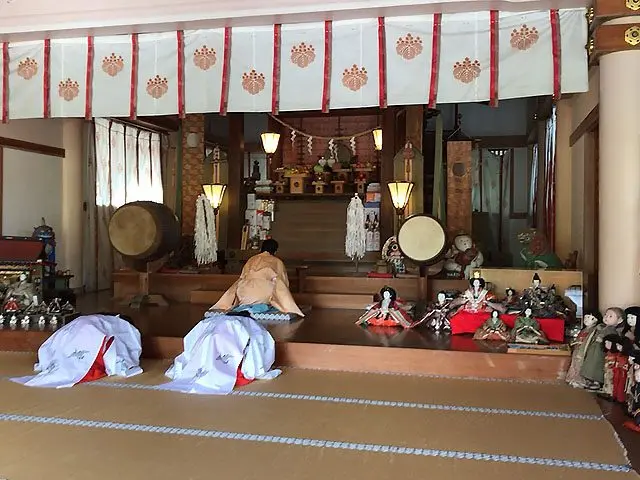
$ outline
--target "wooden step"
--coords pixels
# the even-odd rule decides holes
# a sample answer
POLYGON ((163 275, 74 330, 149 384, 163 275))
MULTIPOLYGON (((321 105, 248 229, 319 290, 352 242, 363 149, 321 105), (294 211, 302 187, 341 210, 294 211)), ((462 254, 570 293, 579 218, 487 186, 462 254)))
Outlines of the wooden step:
MULTIPOLYGON (((297 304, 301 307, 307 305, 314 308, 333 309, 352 309, 359 310, 363 309, 369 304, 373 302, 373 295, 361 294, 344 294, 322 293, 294 293, 293 296, 297 304)), ((190 296, 190 303, 195 304, 205 304, 212 305, 216 303, 224 293, 223 291, 205 290, 193 290, 190 296)))

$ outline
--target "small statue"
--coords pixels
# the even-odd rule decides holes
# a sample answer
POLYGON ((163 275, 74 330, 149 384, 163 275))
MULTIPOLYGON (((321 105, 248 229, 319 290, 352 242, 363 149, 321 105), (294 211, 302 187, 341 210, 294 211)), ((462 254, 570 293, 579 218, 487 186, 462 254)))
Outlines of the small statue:
POLYGON ((452 277, 471 279, 472 271, 482 266, 484 259, 483 255, 476 247, 470 235, 464 234, 460 234, 455 237, 453 241, 453 245, 447 253, 444 268, 452 277))
POLYGON ((605 353, 602 345, 605 337, 608 335, 616 334, 620 335, 622 332, 623 313, 622 309, 616 307, 608 308, 603 317, 603 324, 596 326, 596 331, 589 341, 586 349, 582 366, 579 374, 585 379, 587 389, 596 391, 601 389, 601 387, 604 382, 604 373, 605 353))
POLYGON ((630 347, 623 337, 620 337, 618 342, 615 345, 617 351, 616 360, 613 366, 613 400, 618 403, 624 404, 626 401, 626 392, 628 380, 628 372, 630 367, 629 358, 630 347))
POLYGON ((522 303, 520 299, 517 295, 517 293, 514 289, 509 287, 505 290, 506 297, 503 299, 502 304, 506 313, 518 313, 522 311, 522 303))
POLYGON ((11 296, 23 308, 27 308, 32 302, 35 295, 35 291, 32 284, 29 282, 26 274, 22 273, 19 277, 19 280, 10 286, 5 297, 6 302, 11 296))
POLYGON ((590 313, 586 313, 583 319, 584 327, 579 333, 571 344, 573 350, 571 363, 565 378, 566 382, 573 387, 580 388, 586 387, 587 383, 580 373, 583 363, 587 348, 590 344, 596 332, 599 325, 602 325, 602 316, 598 311, 590 313))
POLYGON ((517 235, 518 239, 523 246, 520 255, 526 267, 532 269, 539 269, 554 268, 561 269, 563 264, 559 257, 550 249, 545 235, 535 229, 530 229, 517 235))
POLYGON ((20 307, 18 303, 12 295, 5 303, 3 308, 3 312, 8 313, 13 313, 18 312, 20 311, 20 307))
POLYGON ((386 286, 380 290, 380 300, 368 306, 365 312, 356 323, 357 325, 390 326, 400 326, 406 328, 411 328, 413 321, 403 305, 397 299, 397 294, 393 288, 386 286))
POLYGON ((633 343, 637 342, 636 341, 636 336, 637 320, 640 315, 640 306, 632 306, 625 309, 624 314, 625 320, 623 329, 622 334, 633 343))
POLYGON ((539 323, 536 319, 532 317, 532 312, 531 308, 526 308, 523 315, 517 317, 515 323, 514 327, 511 333, 511 340, 516 343, 533 344, 548 344, 549 342, 541 328, 539 323))
POLYGON ((60 299, 56 298, 54 298, 49 305, 47 309, 47 313, 52 314, 60 314, 61 312, 60 299))
POLYGON ((390 264, 394 276, 398 274, 406 274, 406 267, 404 261, 404 257, 400 250, 396 237, 392 235, 385 243, 382 250, 382 259, 390 264))
POLYGON ((509 331, 507 326, 500 318, 500 311, 494 310, 491 315, 473 335, 474 340, 491 341, 507 341, 509 337, 509 331))
POLYGON ((486 282, 480 276, 479 272, 474 272, 474 277, 469 280, 469 288, 460 296, 451 303, 452 308, 460 307, 456 314, 463 312, 475 314, 480 313, 489 313, 493 310, 502 310, 502 305, 499 304, 491 291, 486 288, 486 282))
POLYGON ((636 432, 640 432, 640 362, 640 356, 630 357, 631 365, 631 371, 629 377, 634 378, 629 389, 629 394, 627 398, 627 410, 629 415, 632 419, 625 422, 624 427, 636 432))
POLYGON ((18 319, 16 315, 14 313, 11 317, 9 322, 10 326, 16 326, 17 324, 18 319))
POLYGON ((447 299, 447 295, 443 290, 437 294, 437 300, 429 305, 426 312, 420 320, 412 326, 415 327, 425 323, 437 332, 444 331, 450 331, 451 329, 449 318, 451 300, 447 299))
POLYGON ((613 386, 614 368, 616 363, 618 351, 616 347, 620 337, 616 334, 611 334, 604 337, 601 346, 604 352, 603 375, 603 382, 599 394, 599 396, 608 400, 612 400, 613 396, 613 386))

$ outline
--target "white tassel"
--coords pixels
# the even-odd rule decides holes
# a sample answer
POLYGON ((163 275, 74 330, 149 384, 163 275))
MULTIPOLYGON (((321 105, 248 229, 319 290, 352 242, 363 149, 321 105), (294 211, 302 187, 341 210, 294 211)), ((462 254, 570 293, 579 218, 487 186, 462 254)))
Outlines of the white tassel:
POLYGON ((356 193, 349 203, 347 214, 347 219, 345 245, 345 254, 352 260, 364 258, 366 247, 366 240, 365 217, 364 205, 356 193))
POLYGON ((309 136, 307 139, 307 146, 308 154, 311 156, 313 152, 313 137, 309 136))
POLYGON ((352 156, 356 156, 357 153, 356 148, 356 142, 355 137, 351 137, 350 142, 350 147, 352 152, 352 156))
POLYGON ((214 264, 217 260, 217 246, 215 220, 214 210, 210 202, 203 193, 196 199, 196 219, 194 236, 195 246, 195 257, 198 265, 214 264))

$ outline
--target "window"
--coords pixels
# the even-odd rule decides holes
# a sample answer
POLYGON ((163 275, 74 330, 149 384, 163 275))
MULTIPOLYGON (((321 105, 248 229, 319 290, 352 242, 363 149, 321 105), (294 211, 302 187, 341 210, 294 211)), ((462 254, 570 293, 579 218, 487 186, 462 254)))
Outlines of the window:
POLYGON ((129 202, 145 200, 163 203, 163 188, 161 170, 161 159, 160 134, 152 132, 111 120, 98 117, 94 122, 96 166, 96 205, 117 208, 129 202))

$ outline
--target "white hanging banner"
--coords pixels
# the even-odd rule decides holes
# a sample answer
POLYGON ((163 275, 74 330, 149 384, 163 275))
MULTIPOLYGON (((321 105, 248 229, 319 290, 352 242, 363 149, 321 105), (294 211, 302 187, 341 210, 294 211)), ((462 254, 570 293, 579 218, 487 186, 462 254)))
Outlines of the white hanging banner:
POLYGON ((588 55, 587 50, 584 46, 588 44, 588 30, 585 26, 585 16, 583 10, 559 10, 561 70, 560 73, 561 90, 564 92, 581 92, 588 91, 588 74, 585 76, 585 67, 588 63, 588 55))
POLYGON ((232 29, 230 69, 228 88, 228 112, 266 112, 272 110, 272 90, 274 47, 274 26, 267 27, 241 27, 232 29))
POLYGON ((86 105, 86 87, 88 51, 87 46, 87 38, 77 38, 73 39, 51 39, 51 61, 50 68, 51 94, 51 117, 84 117, 86 105))
POLYGON ((420 15, 422 16, 398 17, 390 17, 385 19, 385 51, 387 74, 387 95, 388 103, 393 105, 424 104, 428 102, 431 79, 433 32, 434 22, 433 15, 420 15), (421 102, 416 102, 416 98, 421 98, 421 102), (402 75, 394 74, 403 71, 402 75))
POLYGON ((322 106, 325 49, 324 30, 324 23, 309 23, 306 24, 283 25, 281 31, 281 51, 279 97, 279 106, 281 111, 312 110, 321 110, 322 106))
POLYGON ((500 13, 500 22, 499 48, 500 54, 499 77, 499 89, 500 97, 505 99, 516 98, 532 95, 550 95, 553 91, 553 64, 552 35, 549 10, 544 12, 510 13, 500 13))
POLYGON ((185 99, 185 109, 187 113, 212 113, 220 111, 220 106, 224 57, 224 29, 216 29, 214 30, 193 30, 184 32, 184 65, 185 85, 189 86, 184 90, 185 99))
POLYGON ((45 114, 44 90, 45 56, 44 41, 35 41, 12 44, 9 47, 9 56, 10 60, 9 67, 9 110, 11 119, 43 118, 45 114))
POLYGON ((491 59, 490 12, 473 12, 475 13, 442 14, 440 59, 439 65, 437 103, 456 103, 485 101, 490 99, 490 65, 491 59))
POLYGON ((178 112, 178 33, 174 32, 155 34, 140 34, 138 40, 137 102, 137 116, 170 115, 178 112))
POLYGON ((131 91, 132 45, 132 38, 130 34, 121 36, 95 37, 94 44, 92 103, 92 109, 94 117, 125 117, 130 115, 131 91))
POLYGON ((379 105, 379 63, 378 40, 378 24, 377 19, 338 21, 333 22, 332 29, 330 101, 330 109, 370 107, 379 105))

